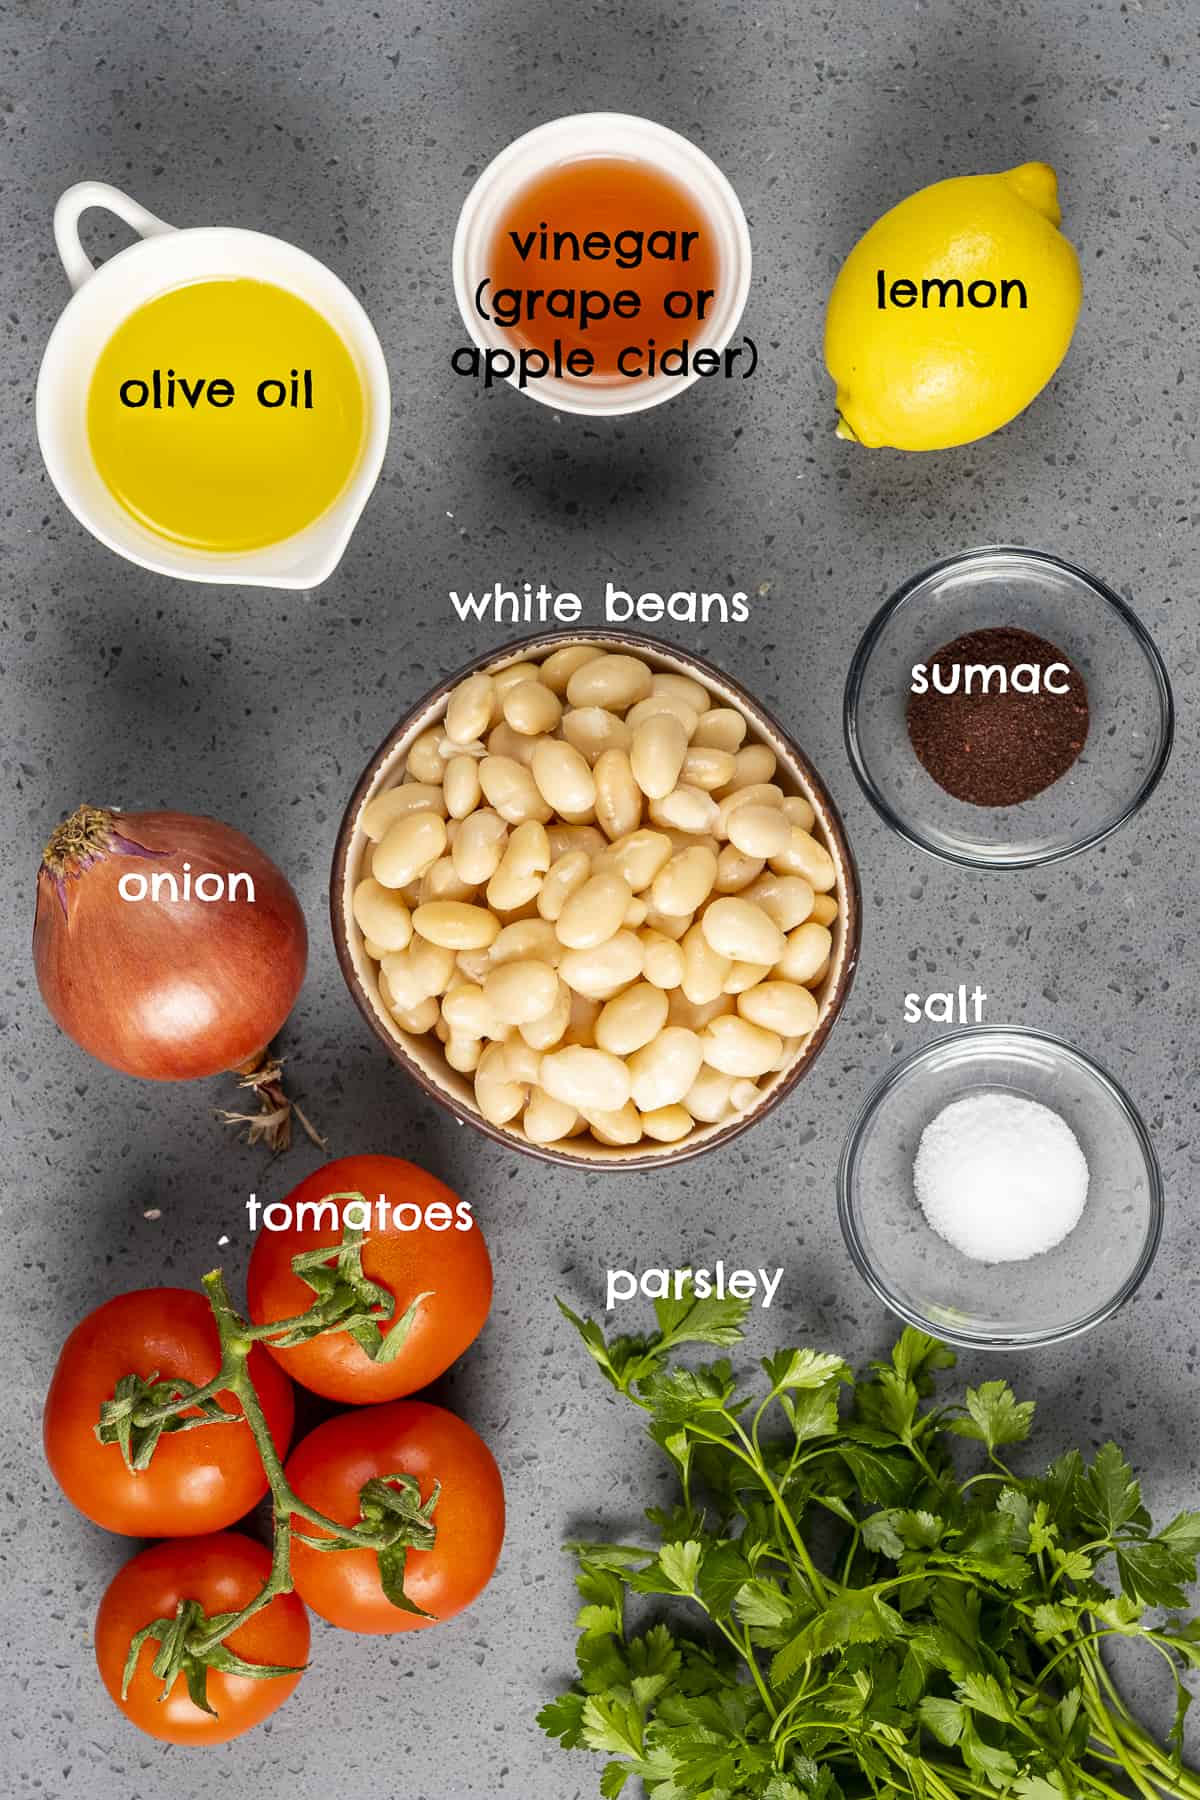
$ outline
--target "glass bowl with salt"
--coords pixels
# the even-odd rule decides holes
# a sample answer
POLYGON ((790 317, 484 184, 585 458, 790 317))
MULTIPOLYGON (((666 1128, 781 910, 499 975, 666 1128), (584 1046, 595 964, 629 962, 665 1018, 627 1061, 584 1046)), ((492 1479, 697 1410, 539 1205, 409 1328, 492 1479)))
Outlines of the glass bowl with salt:
POLYGON ((991 1026, 950 1034, 929 1043, 890 1072, 866 1102, 849 1135, 839 1170, 839 1215, 851 1257, 877 1296, 902 1319, 950 1343, 976 1348, 1029 1349, 1076 1337, 1111 1316, 1137 1289, 1154 1259, 1161 1231, 1164 1195, 1155 1153, 1137 1109, 1114 1079, 1076 1048, 1041 1032, 991 1026))
POLYGON ((949 557, 907 581, 880 610, 862 637, 849 671, 843 703, 847 755, 866 796, 886 822, 918 849, 960 865, 993 869, 1030 868, 1060 860, 1098 843, 1135 815, 1151 795, 1169 760, 1174 726, 1172 693, 1162 658, 1132 607, 1100 579, 1044 551, 993 545, 949 557))

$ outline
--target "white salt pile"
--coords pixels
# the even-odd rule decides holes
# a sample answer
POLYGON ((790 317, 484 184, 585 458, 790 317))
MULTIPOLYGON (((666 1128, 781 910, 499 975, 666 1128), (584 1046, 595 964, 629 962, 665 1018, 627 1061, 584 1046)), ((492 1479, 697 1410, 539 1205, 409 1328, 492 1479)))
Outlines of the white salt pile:
POLYGON ((1087 1200, 1090 1171, 1076 1136, 1058 1113, 1039 1103, 1017 1095, 983 1091, 950 1103, 924 1128, 914 1163, 915 1194, 931 1227, 966 1256, 985 1263, 1020 1261, 1042 1254, 1061 1242, 1077 1225, 1087 1200))

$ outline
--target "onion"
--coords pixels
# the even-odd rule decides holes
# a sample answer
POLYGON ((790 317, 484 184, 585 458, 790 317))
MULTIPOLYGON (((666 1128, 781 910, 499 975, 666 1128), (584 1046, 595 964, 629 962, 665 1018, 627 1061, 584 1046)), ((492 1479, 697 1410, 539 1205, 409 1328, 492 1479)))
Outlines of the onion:
MULTIPOLYGON (((39 872, 33 948, 38 985, 48 1009, 63 1031, 95 1058, 130 1075, 157 1081, 186 1081, 232 1070, 286 1117, 287 1104, 278 1085, 279 1067, 265 1053, 291 1010, 303 981, 307 955, 307 931, 295 893, 279 869, 243 834, 212 819, 171 812, 121 813, 84 805, 58 827, 47 845, 39 872)), ((286 1141, 286 1131, 273 1134, 254 1118, 251 1135, 286 1141)))

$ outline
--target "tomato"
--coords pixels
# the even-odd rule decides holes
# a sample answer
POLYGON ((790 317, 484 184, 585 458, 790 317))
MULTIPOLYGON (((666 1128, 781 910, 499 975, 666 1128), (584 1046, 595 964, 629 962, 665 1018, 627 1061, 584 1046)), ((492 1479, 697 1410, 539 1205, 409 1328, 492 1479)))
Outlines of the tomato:
POLYGON ((238 1612, 261 1590, 269 1573, 272 1557, 262 1545, 238 1533, 224 1533, 156 1544, 136 1555, 115 1577, 101 1602, 95 1627, 95 1647, 101 1678, 118 1708, 148 1735, 176 1744, 204 1745, 222 1742, 246 1732, 278 1709, 295 1689, 308 1658, 311 1631, 304 1605, 295 1594, 278 1595, 226 1640, 229 1649, 248 1662, 296 1667, 298 1673, 264 1679, 207 1670, 206 1697, 218 1716, 214 1718, 192 1703, 182 1674, 164 1699, 162 1682, 151 1666, 160 1646, 150 1638, 141 1647, 127 1697, 120 1697, 124 1671, 132 1639, 151 1621, 172 1618, 181 1600, 196 1600, 209 1618, 223 1612, 238 1612))
MULTIPOLYGON (((504 1536, 504 1492, 500 1472, 486 1444, 466 1423, 448 1410, 420 1401, 402 1401, 336 1417, 316 1428, 294 1449, 286 1470, 294 1494, 340 1525, 358 1523, 360 1491, 370 1478, 407 1473, 417 1478, 423 1503, 428 1501, 439 1481, 442 1490, 432 1516, 437 1538, 431 1551, 408 1550, 404 1593, 433 1618, 427 1620, 394 1607, 384 1594, 375 1554, 367 1550, 316 1551, 293 1539, 292 1570, 296 1589, 311 1608, 334 1625, 357 1632, 384 1633, 414 1630, 454 1616, 468 1606, 488 1584, 498 1560, 504 1536)), ((298 1529, 317 1536, 325 1534, 298 1521, 298 1529)))
POLYGON ((342 1240, 342 1213, 327 1203, 325 1221, 316 1224, 317 1209, 330 1195, 362 1194, 373 1211, 362 1252, 363 1274, 396 1297, 395 1319, 401 1318, 418 1295, 424 1294, 400 1352, 389 1363, 374 1363, 347 1332, 333 1332, 288 1350, 267 1346, 278 1363, 302 1385, 323 1396, 352 1405, 393 1400, 423 1388, 442 1374, 476 1339, 487 1317, 492 1295, 492 1268, 479 1225, 461 1226, 472 1218, 468 1207, 436 1177, 400 1158, 365 1154, 335 1160, 302 1181, 287 1198, 291 1226, 282 1230, 268 1229, 271 1207, 266 1208, 250 1262, 247 1287, 250 1316, 256 1324, 292 1317, 305 1311, 314 1301, 313 1289, 291 1269, 294 1256, 328 1245, 332 1255, 342 1240), (386 1201, 382 1224, 378 1201, 386 1201))
MULTIPOLYGON (((187 1536, 221 1530, 246 1514, 266 1493, 268 1484, 252 1433, 245 1424, 216 1422, 160 1437, 148 1467, 136 1473, 127 1468, 118 1444, 101 1445, 94 1433, 102 1402, 113 1397, 118 1379, 125 1374, 182 1378, 200 1387, 220 1370, 219 1334, 204 1295, 175 1287, 128 1292, 99 1307, 76 1327, 62 1348, 47 1397, 44 1418, 45 1454, 57 1482, 79 1510, 105 1529, 133 1536, 187 1536)), ((277 1449, 285 1453, 293 1428, 293 1394, 285 1374, 255 1345, 248 1366, 277 1449)), ((224 1410, 241 1412, 240 1403, 229 1393, 217 1396, 224 1410)))

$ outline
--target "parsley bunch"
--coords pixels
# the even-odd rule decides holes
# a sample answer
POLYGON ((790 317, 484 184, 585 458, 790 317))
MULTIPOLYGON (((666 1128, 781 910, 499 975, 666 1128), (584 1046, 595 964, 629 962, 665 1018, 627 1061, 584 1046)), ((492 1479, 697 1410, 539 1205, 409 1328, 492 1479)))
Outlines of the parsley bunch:
POLYGON ((1200 1667, 1200 1620, 1178 1618, 1200 1549, 1200 1513, 1184 1514, 1155 1534, 1131 1468, 1111 1442, 1089 1463, 1072 1450, 1034 1477, 1014 1473, 1001 1453, 1028 1437, 1035 1407, 998 1380, 967 1390, 964 1405, 933 1400, 934 1374, 956 1362, 947 1347, 912 1329, 858 1381, 837 1355, 791 1348, 763 1360, 764 1391, 741 1392, 729 1360, 679 1367, 673 1353, 686 1343, 728 1347, 740 1342, 747 1302, 685 1297, 657 1302, 657 1332, 607 1340, 599 1325, 563 1309, 613 1387, 650 1415, 649 1433, 674 1464, 681 1492, 675 1505, 647 1511, 656 1544, 572 1543, 580 1592, 578 1682, 538 1715, 544 1730, 564 1744, 607 1754, 599 1792, 610 1800, 638 1777, 653 1800, 997 1800, 1125 1800, 1132 1789, 1143 1800, 1200 1800, 1200 1777, 1181 1762, 1186 1669, 1200 1667), (1179 1704, 1168 1742, 1161 1746, 1135 1722, 1100 1655, 1105 1638, 1136 1637, 1160 1654, 1173 1674, 1179 1704), (629 1596, 670 1596, 663 1619, 635 1631, 628 1618, 629 1596), (963 1478, 950 1452, 962 1438, 983 1446, 974 1471, 963 1478))

